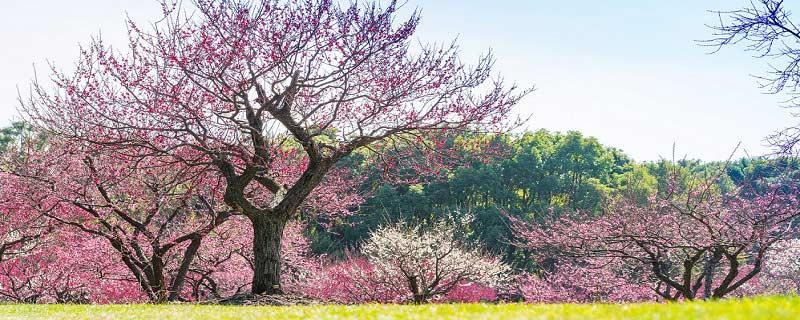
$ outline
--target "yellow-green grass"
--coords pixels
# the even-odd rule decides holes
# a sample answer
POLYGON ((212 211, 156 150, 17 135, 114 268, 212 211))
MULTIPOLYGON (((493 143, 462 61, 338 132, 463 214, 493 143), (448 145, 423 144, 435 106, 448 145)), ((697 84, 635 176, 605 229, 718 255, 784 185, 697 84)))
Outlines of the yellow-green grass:
POLYGON ((339 305, 272 307, 193 305, 189 304, 175 305, 42 305, 14 304, 0 305, 0 319, 197 319, 656 319, 660 320, 673 319, 800 319, 800 297, 759 297, 750 299, 737 299, 703 302, 657 304, 653 303, 635 304, 555 304, 551 305, 537 304, 434 304, 417 306, 411 305, 339 305))

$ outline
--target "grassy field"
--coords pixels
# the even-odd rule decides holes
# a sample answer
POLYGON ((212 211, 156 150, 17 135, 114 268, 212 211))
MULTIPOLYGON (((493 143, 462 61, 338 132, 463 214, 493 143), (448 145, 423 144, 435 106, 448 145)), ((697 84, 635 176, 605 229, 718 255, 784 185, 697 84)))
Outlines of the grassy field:
POLYGON ((230 306, 184 305, 0 305, 0 319, 189 319, 657 319, 661 320, 672 319, 800 319, 800 297, 761 297, 755 299, 663 304, 640 304, 618 305, 605 304, 583 305, 465 304, 427 305, 420 306, 406 305, 371 305, 349 306, 338 305, 283 307, 252 307, 230 306))

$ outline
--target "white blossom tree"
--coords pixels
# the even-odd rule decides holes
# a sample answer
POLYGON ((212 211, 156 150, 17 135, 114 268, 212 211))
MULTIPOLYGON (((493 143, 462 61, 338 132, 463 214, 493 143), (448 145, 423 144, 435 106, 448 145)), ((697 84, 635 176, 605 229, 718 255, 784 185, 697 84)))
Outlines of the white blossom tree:
POLYGON ((452 223, 438 222, 429 228, 413 227, 401 223, 396 225, 381 228, 373 232, 363 247, 363 252, 373 267, 371 280, 373 286, 392 287, 399 292, 407 289, 413 302, 418 304, 446 294, 456 286, 474 283, 496 288, 508 281, 511 268, 497 259, 472 246, 466 246, 455 238, 456 228, 452 223))
POLYGON ((765 273, 771 278, 781 281, 787 281, 794 285, 794 290, 800 294, 800 239, 791 239, 775 243, 771 249, 767 252, 767 256, 765 264, 765 273))

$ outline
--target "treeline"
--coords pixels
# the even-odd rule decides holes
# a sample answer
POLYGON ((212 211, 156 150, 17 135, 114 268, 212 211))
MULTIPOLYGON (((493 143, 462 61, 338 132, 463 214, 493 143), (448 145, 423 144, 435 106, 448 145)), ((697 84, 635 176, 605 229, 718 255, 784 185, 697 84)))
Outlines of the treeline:
MULTIPOLYGON (((486 249, 501 256, 516 267, 529 270, 535 268, 526 252, 513 244, 514 233, 504 214, 531 222, 539 222, 556 217, 563 212, 580 212, 594 216, 604 214, 613 200, 623 198, 634 199, 643 204, 651 197, 664 195, 677 174, 682 181, 716 179, 717 192, 722 194, 748 183, 764 182, 800 168, 798 161, 785 158, 758 157, 709 162, 692 159, 662 159, 658 161, 636 162, 618 148, 604 145, 594 138, 575 131, 560 133, 541 129, 534 132, 499 135, 463 135, 450 138, 447 143, 478 147, 455 147, 458 166, 423 177, 398 181, 381 177, 384 167, 374 166, 365 154, 357 153, 344 160, 341 164, 364 178, 358 193, 365 197, 364 202, 351 209, 352 213, 333 220, 320 221, 318 216, 310 214, 302 215, 303 219, 314 220, 307 232, 313 253, 342 258, 349 251, 358 249, 374 229, 402 222, 418 225, 432 224, 444 220, 470 221, 462 230, 486 249)), ((21 121, 0 129, 0 152, 33 135, 29 126, 21 121)), ((425 163, 424 159, 405 161, 425 163)))
MULTIPOLYGON (((546 302, 641 301, 688 299, 789 292, 792 283, 800 284, 796 272, 787 269, 798 251, 795 228, 800 205, 797 189, 797 161, 790 158, 750 158, 719 162, 665 159, 652 162, 636 162, 622 152, 576 132, 559 133, 542 130, 515 135, 463 135, 433 138, 432 145, 449 151, 438 155, 389 144, 379 153, 361 149, 340 163, 339 175, 305 203, 298 220, 286 227, 280 249, 283 255, 281 277, 287 292, 341 303, 515 300, 546 302)), ((251 229, 239 213, 222 204, 207 171, 190 172, 194 180, 175 179, 185 174, 169 167, 144 163, 131 168, 129 162, 99 154, 76 156, 56 138, 33 131, 28 125, 18 123, 0 131, 0 149, 3 155, 0 232, 6 236, 0 246, 0 300, 34 302, 110 302, 208 300, 239 294, 249 286, 254 256, 251 229)), ((290 172, 300 161, 282 163, 290 172)))
MULTIPOLYGON (((601 144, 597 139, 572 130, 566 133, 538 130, 517 135, 487 136, 462 136, 454 139, 490 139, 489 146, 479 149, 462 148, 459 156, 467 160, 465 165, 446 170, 413 184, 383 182, 379 179, 368 179, 360 191, 368 197, 352 214, 337 221, 326 221, 310 231, 313 249, 316 253, 341 256, 367 239, 373 229, 403 221, 415 224, 425 224, 460 215, 470 215, 469 224, 463 226, 468 233, 492 252, 500 254, 517 268, 530 269, 534 267, 526 252, 511 244, 514 240, 513 232, 504 214, 533 222, 551 219, 563 212, 581 212, 593 215, 602 215, 614 199, 629 198, 645 203, 648 198, 667 192, 676 175, 682 176, 681 181, 716 179, 717 192, 724 193, 744 184, 756 181, 766 181, 798 168, 797 161, 764 157, 734 159, 729 161, 706 162, 689 159, 662 159, 658 161, 636 162, 619 149, 601 144)), ((362 174, 368 177, 380 176, 379 169, 365 168, 362 174)))

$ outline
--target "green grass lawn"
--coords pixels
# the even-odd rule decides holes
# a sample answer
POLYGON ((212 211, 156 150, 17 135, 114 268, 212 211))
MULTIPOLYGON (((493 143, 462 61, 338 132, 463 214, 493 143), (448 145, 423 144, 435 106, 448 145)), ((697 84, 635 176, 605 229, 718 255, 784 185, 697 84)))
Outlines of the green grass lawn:
POLYGON ((14 304, 0 305, 0 319, 189 319, 634 319, 800 319, 800 297, 761 297, 752 299, 703 302, 660 304, 639 304, 617 305, 609 304, 575 305, 476 304, 410 305, 367 305, 351 306, 337 305, 282 307, 215 306, 205 305, 18 305, 14 304))

